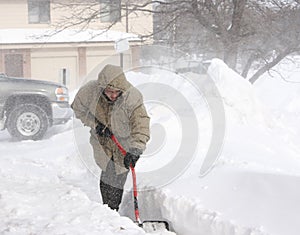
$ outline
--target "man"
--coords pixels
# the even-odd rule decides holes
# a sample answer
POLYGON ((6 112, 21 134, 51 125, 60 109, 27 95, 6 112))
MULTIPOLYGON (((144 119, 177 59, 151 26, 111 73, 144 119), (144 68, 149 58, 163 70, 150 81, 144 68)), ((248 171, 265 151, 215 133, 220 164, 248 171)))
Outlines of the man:
POLYGON ((103 204, 107 204, 112 209, 118 210, 122 199, 124 185, 128 174, 130 165, 134 167, 138 159, 145 149, 147 141, 149 140, 149 118, 143 103, 143 98, 140 92, 127 81, 124 73, 121 67, 112 65, 106 65, 98 76, 98 80, 94 80, 89 82, 80 88, 71 106, 73 108, 76 118, 80 119, 83 124, 90 127, 90 142, 93 148, 93 152, 96 164, 102 169, 100 180, 100 188, 103 204), (112 132, 127 152, 125 158, 121 153, 116 145, 111 139, 112 132))

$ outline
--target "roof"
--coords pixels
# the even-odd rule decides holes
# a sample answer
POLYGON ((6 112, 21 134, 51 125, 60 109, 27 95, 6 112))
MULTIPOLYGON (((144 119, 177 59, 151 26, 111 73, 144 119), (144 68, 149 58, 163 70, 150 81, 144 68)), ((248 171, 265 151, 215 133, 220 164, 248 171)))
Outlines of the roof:
POLYGON ((90 29, 84 30, 66 29, 60 32, 54 30, 48 29, 33 29, 24 28, 20 29, 0 29, 0 44, 18 44, 53 43, 60 43, 99 42, 114 42, 118 41, 122 39, 126 39, 129 41, 140 41, 140 38, 135 34, 125 33, 117 31, 109 30, 96 30, 90 29))

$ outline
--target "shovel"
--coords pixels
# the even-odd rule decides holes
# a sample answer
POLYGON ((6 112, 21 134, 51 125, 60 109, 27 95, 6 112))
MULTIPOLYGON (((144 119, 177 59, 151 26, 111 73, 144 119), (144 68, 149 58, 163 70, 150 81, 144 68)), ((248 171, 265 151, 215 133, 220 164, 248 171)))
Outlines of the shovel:
MULTIPOLYGON (((136 175, 134 167, 130 164, 130 169, 132 173, 133 184, 134 210, 136 222, 138 226, 142 228, 147 232, 165 231, 165 230, 169 231, 169 226, 168 222, 164 221, 147 220, 142 222, 140 219, 139 213, 138 202, 138 196, 136 179, 136 175)), ((111 138, 114 143, 116 144, 120 151, 123 156, 127 155, 126 154, 126 151, 119 142, 113 134, 111 134, 111 138)))

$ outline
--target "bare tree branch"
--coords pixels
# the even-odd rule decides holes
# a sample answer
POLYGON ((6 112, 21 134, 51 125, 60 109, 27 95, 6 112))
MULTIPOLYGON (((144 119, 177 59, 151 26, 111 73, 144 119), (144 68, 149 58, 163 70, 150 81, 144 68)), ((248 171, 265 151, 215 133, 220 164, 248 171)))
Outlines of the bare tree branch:
MULTIPOLYGON (((122 12, 121 19, 106 23, 103 29, 109 30, 123 18, 128 17, 132 18, 137 17, 141 14, 152 14, 155 20, 154 31, 140 35, 142 39, 153 38, 155 43, 165 43, 165 45, 175 47, 186 52, 203 56, 207 58, 216 57, 222 58, 228 65, 246 77, 250 70, 257 70, 250 80, 254 83, 264 72, 268 71, 287 55, 298 50, 300 38, 300 0, 283 1, 279 0, 233 0, 153 0, 124 0, 121 6, 122 12), (236 64, 239 63, 238 70, 236 64)), ((64 2, 56 0, 57 8, 69 7, 73 11, 72 15, 63 17, 61 22, 56 25, 59 30, 75 27, 81 29, 86 29, 91 24, 100 20, 102 14, 106 9, 100 9, 98 0, 88 0, 84 2, 77 0, 71 0, 64 2)))

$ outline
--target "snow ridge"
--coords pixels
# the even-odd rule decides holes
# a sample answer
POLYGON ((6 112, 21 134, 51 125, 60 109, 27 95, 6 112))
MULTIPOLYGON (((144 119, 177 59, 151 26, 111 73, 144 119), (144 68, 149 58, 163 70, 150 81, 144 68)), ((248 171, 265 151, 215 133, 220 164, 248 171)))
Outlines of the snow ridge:
POLYGON ((268 235, 262 229, 256 228, 251 228, 243 227, 238 225, 233 222, 223 219, 220 213, 206 209, 200 204, 188 198, 181 196, 172 195, 170 191, 166 190, 162 190, 164 191, 159 191, 154 194, 153 200, 157 201, 161 203, 161 208, 162 217, 167 219, 172 222, 172 228, 176 231, 177 235, 182 235, 186 234, 193 235, 205 234, 216 235, 268 235))

